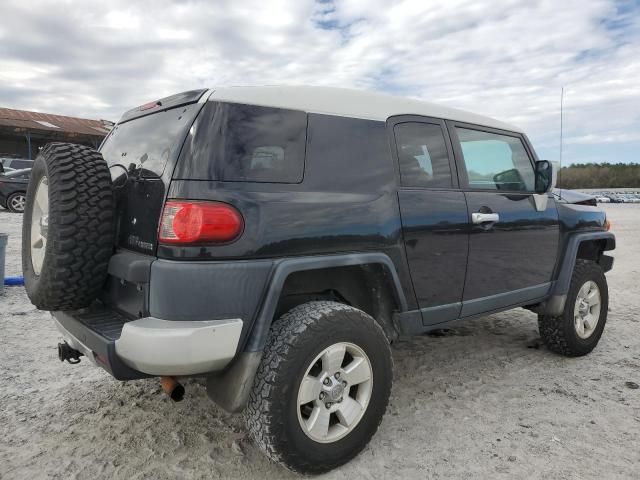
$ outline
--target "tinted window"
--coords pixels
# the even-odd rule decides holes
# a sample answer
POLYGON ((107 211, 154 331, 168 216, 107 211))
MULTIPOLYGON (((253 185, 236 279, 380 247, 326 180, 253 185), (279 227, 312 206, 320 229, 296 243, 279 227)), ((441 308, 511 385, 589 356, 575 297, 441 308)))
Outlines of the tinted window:
POLYGON ((470 188, 483 189, 492 189, 514 191, 533 191, 535 180, 533 166, 520 138, 463 128, 456 128, 462 151, 470 188))
POLYGON ((373 192, 392 188, 395 178, 384 122, 319 114, 309 114, 309 121, 305 181, 308 188, 323 191, 340 191, 345 192, 366 191, 373 192))
POLYGON ((186 143, 175 174, 175 178, 257 182, 296 183, 302 181, 304 165, 307 119, 306 113, 299 111, 230 103, 208 102, 198 117, 186 143))
POLYGON ((440 125, 414 122, 407 122, 395 126, 394 130, 396 141, 400 168, 401 182, 403 186, 418 187, 452 187, 452 180, 449 159, 444 136, 442 129, 440 125))
POLYGON ((33 163, 33 161, 25 160, 12 160, 11 163, 11 168, 19 169, 30 168, 32 167, 33 163))
POLYGON ((190 126, 198 109, 199 105, 193 104, 156 113, 119 124, 115 127, 102 146, 101 152, 109 165, 119 164, 127 168, 132 162, 146 176, 160 176, 169 160, 174 159, 177 155, 183 142, 186 131, 190 126))

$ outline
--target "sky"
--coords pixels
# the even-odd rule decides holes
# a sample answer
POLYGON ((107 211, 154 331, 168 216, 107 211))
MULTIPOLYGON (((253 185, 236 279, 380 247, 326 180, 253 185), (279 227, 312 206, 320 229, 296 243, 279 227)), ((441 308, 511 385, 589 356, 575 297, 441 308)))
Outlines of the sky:
POLYGON ((191 1, 140 0, 76 1, 0 0, 0 106, 82 117, 117 120, 125 110, 180 91, 214 86, 294 84, 355 88, 417 98, 490 116, 525 128, 540 158, 559 160, 560 96, 564 86, 563 164, 593 162, 640 162, 640 0, 441 0, 343 0, 243 0, 191 1))

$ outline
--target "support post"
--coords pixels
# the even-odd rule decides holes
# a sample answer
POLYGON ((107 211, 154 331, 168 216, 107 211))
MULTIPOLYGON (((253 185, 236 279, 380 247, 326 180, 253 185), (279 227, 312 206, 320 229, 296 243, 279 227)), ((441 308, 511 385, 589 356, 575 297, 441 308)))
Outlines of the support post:
POLYGON ((32 149, 30 132, 27 132, 25 136, 26 136, 28 148, 28 159, 31 160, 32 160, 32 149))

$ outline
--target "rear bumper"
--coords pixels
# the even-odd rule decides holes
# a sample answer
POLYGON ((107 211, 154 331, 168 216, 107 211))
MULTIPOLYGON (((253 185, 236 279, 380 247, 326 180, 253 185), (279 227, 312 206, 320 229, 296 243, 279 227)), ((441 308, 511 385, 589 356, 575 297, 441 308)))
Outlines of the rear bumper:
POLYGON ((205 374, 223 369, 235 357, 243 323, 240 319, 209 320, 203 321, 171 321, 149 317, 130 321, 112 310, 100 310, 89 312, 53 312, 55 324, 68 344, 85 355, 90 361, 102 367, 118 379, 126 380, 151 376, 205 374))
POLYGON ((148 317, 125 323, 120 338, 115 341, 116 354, 129 366, 142 372, 153 375, 186 375, 206 373, 223 369, 235 356, 243 324, 242 320, 234 319, 199 321, 171 321, 148 317))

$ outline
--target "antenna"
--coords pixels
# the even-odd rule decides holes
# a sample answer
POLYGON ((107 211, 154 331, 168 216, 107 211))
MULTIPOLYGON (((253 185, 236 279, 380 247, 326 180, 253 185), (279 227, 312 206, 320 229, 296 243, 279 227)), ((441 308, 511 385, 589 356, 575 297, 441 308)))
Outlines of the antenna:
MULTIPOLYGON (((559 185, 561 185, 561 179, 560 177, 562 168, 563 148, 563 114, 564 92, 564 86, 561 87, 560 108, 560 134, 559 157, 558 182, 559 185)), ((560 188, 560 199, 562 195, 562 188, 560 188)))

